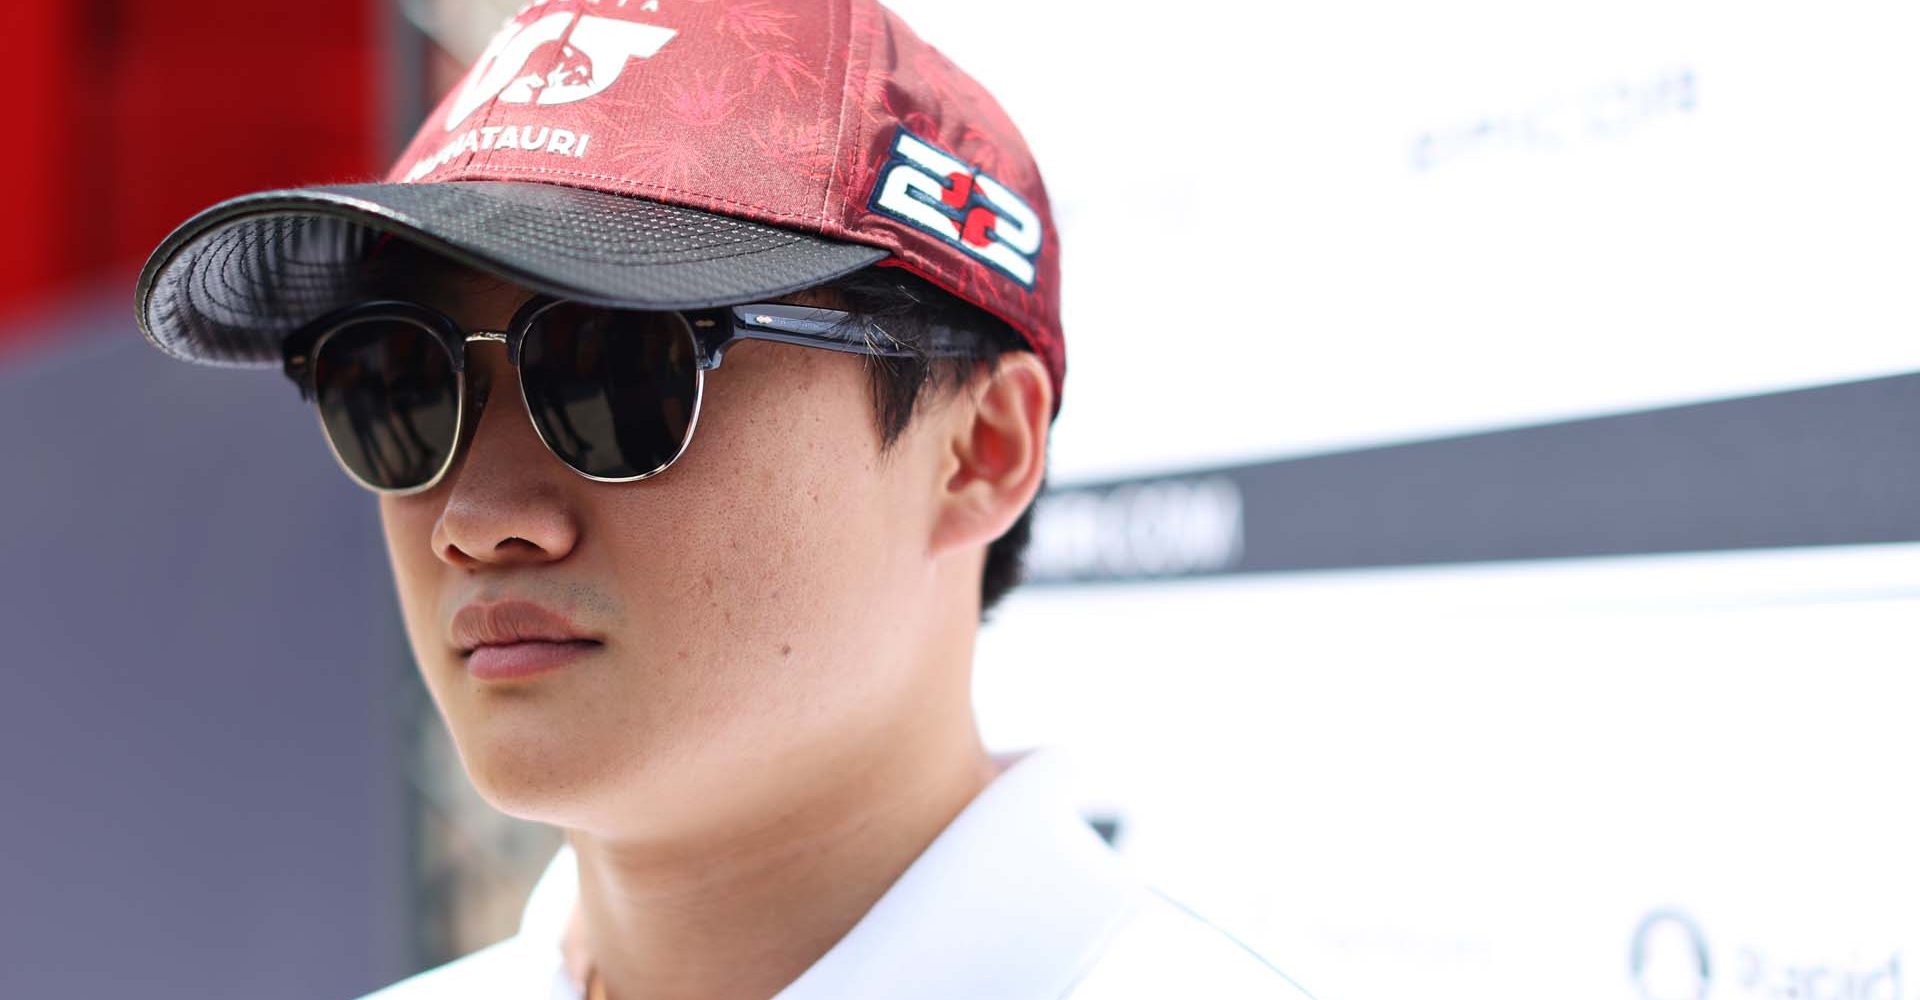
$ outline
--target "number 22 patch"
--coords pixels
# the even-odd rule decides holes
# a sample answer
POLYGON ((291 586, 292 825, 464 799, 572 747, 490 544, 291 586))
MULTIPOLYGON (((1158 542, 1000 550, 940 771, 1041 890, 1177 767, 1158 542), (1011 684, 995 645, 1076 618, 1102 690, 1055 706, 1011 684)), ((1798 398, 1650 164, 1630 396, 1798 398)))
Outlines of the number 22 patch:
POLYGON ((901 128, 897 131, 888 161, 882 167, 870 203, 872 210, 920 228, 958 247, 1031 289, 1036 274, 1035 259, 1043 244, 1040 219, 1027 202, 993 178, 901 128))

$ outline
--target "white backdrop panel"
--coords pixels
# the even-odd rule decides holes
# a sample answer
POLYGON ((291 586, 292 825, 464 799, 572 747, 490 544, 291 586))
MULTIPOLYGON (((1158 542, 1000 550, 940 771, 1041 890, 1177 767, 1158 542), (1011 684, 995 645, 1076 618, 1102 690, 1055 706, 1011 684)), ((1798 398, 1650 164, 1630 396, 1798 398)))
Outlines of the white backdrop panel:
POLYGON ((1660 0, 1567 4, 1493 0, 1263 4, 1207 0, 1181 4, 899 0, 893 8, 998 94, 1039 154, 1062 228, 1071 373, 1054 456, 1060 480, 1316 450, 1908 371, 1920 363, 1920 187, 1920 131, 1912 128, 1912 96, 1920 93, 1920 7, 1907 3, 1754 4, 1660 0))
MULTIPOLYGON (((1708 944, 1714 997, 1762 1000, 1907 1000, 1898 957, 1920 939, 1920 808, 1912 772, 1920 697, 1910 638, 1920 598, 1912 570, 1920 545, 1316 575, 1018 595, 983 638, 977 686, 990 745, 1066 744, 1082 760, 1089 808, 1122 816, 1121 847, 1171 891, 1238 932, 1327 1000, 1387 1000, 1404 996, 1635 998, 1629 948, 1640 923, 1666 907, 1688 914, 1708 944)), ((1656 1000, 1695 1000, 1671 949, 1644 974, 1656 1000)))

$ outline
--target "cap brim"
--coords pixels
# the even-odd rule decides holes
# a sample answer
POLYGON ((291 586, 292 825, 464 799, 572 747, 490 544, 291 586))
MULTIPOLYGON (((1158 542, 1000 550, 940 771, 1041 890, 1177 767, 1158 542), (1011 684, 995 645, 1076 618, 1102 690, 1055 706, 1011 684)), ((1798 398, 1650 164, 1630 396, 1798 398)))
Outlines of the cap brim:
POLYGON ((166 353, 211 365, 279 365, 282 339, 324 315, 360 299, 403 295, 402 276, 370 266, 382 241, 396 235, 456 261, 547 294, 613 307, 656 309, 708 308, 782 295, 828 281, 883 259, 888 251, 642 198, 535 182, 467 181, 442 183, 333 185, 267 192, 236 198, 202 212, 171 234, 152 254, 139 277, 136 308, 142 332, 166 353))

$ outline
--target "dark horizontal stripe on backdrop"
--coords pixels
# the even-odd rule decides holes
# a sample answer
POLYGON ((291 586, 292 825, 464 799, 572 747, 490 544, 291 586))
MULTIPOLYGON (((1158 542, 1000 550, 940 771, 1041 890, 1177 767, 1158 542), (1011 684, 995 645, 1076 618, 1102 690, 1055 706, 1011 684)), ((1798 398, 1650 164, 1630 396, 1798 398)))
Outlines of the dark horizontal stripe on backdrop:
POLYGON ((1594 556, 1920 541, 1920 374, 1900 376, 1419 442, 1065 488, 1048 493, 1037 512, 1030 579, 1042 584, 1594 556))

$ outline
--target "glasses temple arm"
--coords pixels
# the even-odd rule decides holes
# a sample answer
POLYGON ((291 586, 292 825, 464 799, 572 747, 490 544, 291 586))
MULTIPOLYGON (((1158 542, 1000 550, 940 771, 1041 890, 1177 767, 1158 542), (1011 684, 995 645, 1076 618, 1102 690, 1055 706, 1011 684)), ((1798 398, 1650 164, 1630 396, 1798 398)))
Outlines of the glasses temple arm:
POLYGON ((740 340, 765 340, 877 357, 958 356, 967 353, 954 339, 952 332, 943 327, 936 329, 934 342, 918 350, 896 339, 874 320, 839 310, 775 303, 754 303, 727 308, 732 329, 708 344, 709 368, 718 366, 726 348, 740 340))

